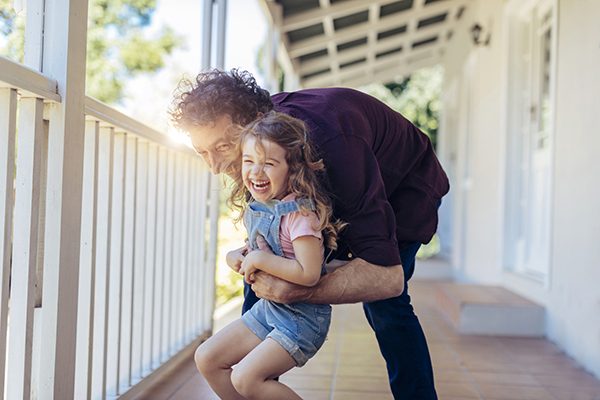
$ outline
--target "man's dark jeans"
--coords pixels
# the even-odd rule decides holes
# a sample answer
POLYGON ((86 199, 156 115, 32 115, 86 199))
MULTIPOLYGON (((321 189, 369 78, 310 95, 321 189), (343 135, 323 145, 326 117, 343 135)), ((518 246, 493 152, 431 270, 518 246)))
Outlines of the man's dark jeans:
POLYGON ((417 242, 400 251, 405 277, 405 285, 403 294, 394 298, 363 304, 364 311, 368 321, 375 332, 382 354, 386 361, 390 384, 394 398, 398 400, 437 399, 435 390, 432 366, 428 348, 424 334, 410 302, 407 282, 413 274, 415 265, 415 256, 421 244, 417 242))
MULTIPOLYGON (((391 389, 396 400, 405 400, 437 399, 434 385, 432 365, 424 333, 410 303, 407 283, 414 271, 415 257, 421 243, 415 243, 400 251, 405 277, 405 285, 403 294, 394 298, 363 304, 365 314, 370 325, 375 332, 382 354, 386 361, 391 389)), ((244 291, 245 300, 242 313, 248 310, 258 299, 248 284, 244 284, 244 291)))

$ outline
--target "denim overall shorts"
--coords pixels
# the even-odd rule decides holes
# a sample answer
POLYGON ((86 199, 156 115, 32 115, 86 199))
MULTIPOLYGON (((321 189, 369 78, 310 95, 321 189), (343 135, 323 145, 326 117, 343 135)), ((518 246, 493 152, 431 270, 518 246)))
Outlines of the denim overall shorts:
MULTIPOLYGON (((260 299, 256 304, 242 316, 242 320, 248 328, 262 340, 269 337, 281 345, 291 356, 298 367, 303 366, 318 350, 324 342, 331 322, 331 306, 327 304, 312 304, 304 303, 284 304, 260 299)), ((259 234, 264 237, 275 255, 283 256, 279 233, 281 220, 284 215, 300 210, 300 205, 313 209, 312 203, 301 200, 282 201, 274 200, 267 204, 256 202, 249 204, 244 214, 244 221, 248 234, 248 241, 250 249, 257 249, 256 239, 259 234)))

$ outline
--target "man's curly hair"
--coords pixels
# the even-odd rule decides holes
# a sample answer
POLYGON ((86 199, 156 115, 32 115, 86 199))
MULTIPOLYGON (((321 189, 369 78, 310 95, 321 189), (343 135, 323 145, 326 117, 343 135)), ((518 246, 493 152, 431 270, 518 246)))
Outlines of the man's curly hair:
POLYGON ((175 127, 181 130, 186 131, 195 126, 202 126, 210 124, 223 115, 231 116, 233 124, 244 126, 255 120, 259 116, 270 111, 273 107, 269 92, 258 85, 254 77, 248 71, 233 69, 229 72, 214 69, 199 74, 194 81, 185 78, 181 80, 175 93, 170 113, 171 119, 175 127))

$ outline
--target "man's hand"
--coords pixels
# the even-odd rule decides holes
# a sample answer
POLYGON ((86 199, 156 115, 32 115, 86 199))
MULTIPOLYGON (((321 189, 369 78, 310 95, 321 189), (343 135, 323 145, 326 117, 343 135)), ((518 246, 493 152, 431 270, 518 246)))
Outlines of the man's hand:
POLYGON ((256 242, 259 250, 272 254, 274 254, 273 253, 267 242, 262 235, 257 235, 256 242))
POLYGON ((259 298, 285 304, 308 301, 313 290, 309 287, 303 286, 291 283, 281 279, 262 271, 257 271, 254 276, 254 280, 252 284, 252 289, 259 298))

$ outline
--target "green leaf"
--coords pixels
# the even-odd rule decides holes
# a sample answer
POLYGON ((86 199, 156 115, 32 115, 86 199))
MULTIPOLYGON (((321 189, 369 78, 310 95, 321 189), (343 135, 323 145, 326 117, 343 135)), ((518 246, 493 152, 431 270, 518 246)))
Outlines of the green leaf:
MULTIPOLYGON (((177 47, 183 44, 183 39, 176 36, 172 29, 164 27, 155 35, 148 36, 149 27, 156 8, 156 0, 90 0, 88 15, 86 83, 86 93, 104 102, 113 103, 120 101, 123 97, 123 88, 127 79, 142 73, 150 74, 158 71, 164 66, 166 57, 172 53, 177 47)), ((0 34, 6 37, 5 44, 1 50, 1 54, 19 62, 23 62, 25 22, 23 16, 17 16, 12 7, 12 0, 0 0, 0 34)))

